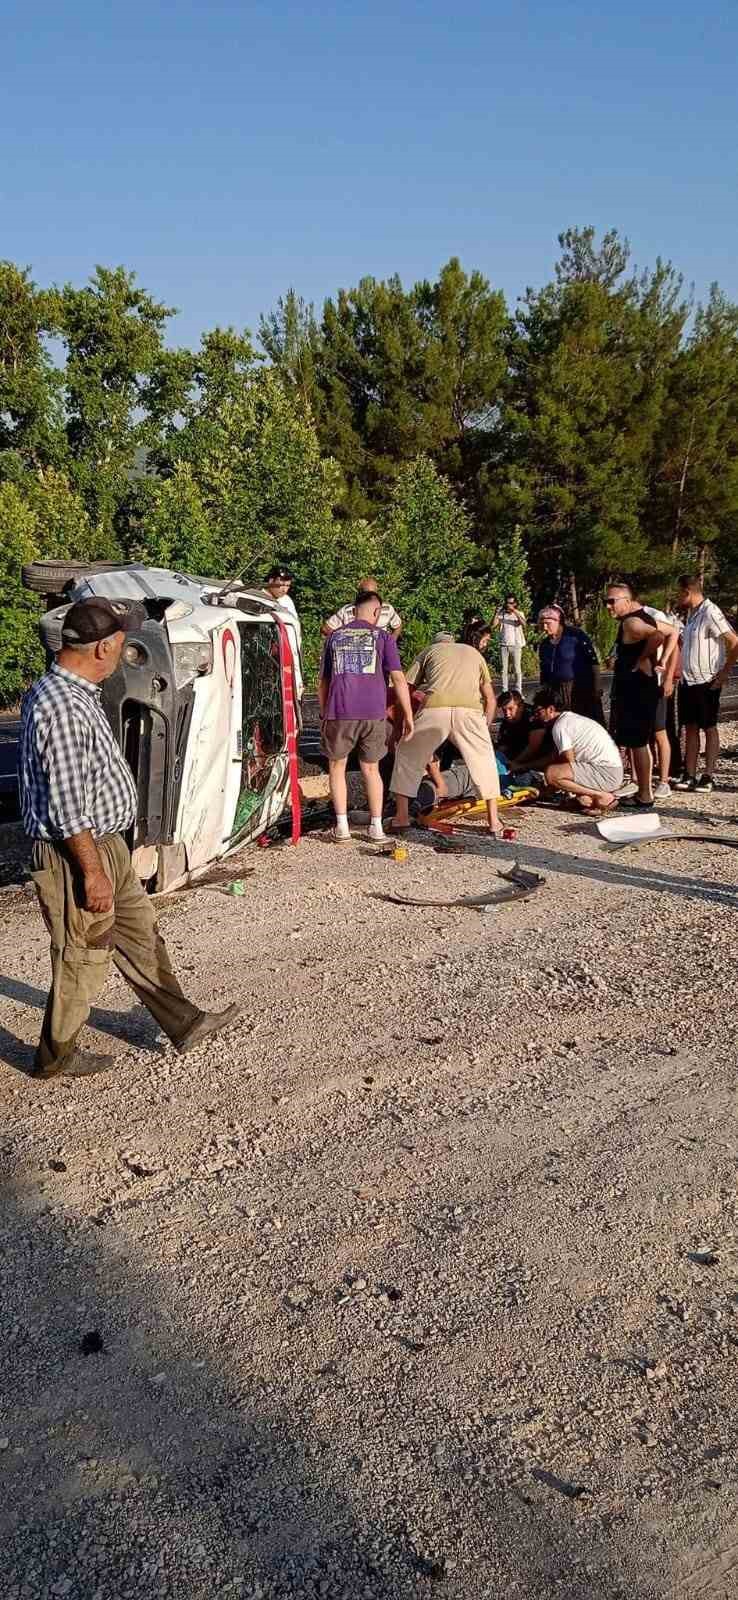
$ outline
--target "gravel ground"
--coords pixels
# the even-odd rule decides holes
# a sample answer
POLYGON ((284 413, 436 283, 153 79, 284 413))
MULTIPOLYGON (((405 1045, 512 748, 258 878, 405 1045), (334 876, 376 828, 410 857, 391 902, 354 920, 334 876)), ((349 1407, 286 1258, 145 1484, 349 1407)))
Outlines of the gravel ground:
MULTIPOLYGON (((0 893, 1 1234, 0 1592, 4 1600, 255 1597, 458 1597, 568 1597, 572 1600, 681 1600, 738 1595, 738 1270, 735 935, 738 853, 680 842, 613 856, 576 815, 532 809, 520 814, 518 844, 496 848, 474 839, 464 855, 438 854, 420 837, 406 865, 309 836, 300 847, 250 853, 233 870, 256 867, 240 900, 211 885, 171 899, 161 910, 162 929, 192 997, 209 1005, 244 996, 245 1022, 181 1063, 115 975, 106 990, 87 1043, 117 1050, 117 1070, 103 1080, 40 1085, 26 1078, 49 976, 45 936, 28 886, 0 893), (437 895, 479 891, 513 857, 545 874, 546 886, 530 902, 487 912, 400 908, 371 895, 400 887, 437 895), (82 1353, 84 1335, 99 1334, 103 1349, 82 1353)), ((676 823, 738 833, 734 725, 714 797, 674 796, 664 809, 676 823)))

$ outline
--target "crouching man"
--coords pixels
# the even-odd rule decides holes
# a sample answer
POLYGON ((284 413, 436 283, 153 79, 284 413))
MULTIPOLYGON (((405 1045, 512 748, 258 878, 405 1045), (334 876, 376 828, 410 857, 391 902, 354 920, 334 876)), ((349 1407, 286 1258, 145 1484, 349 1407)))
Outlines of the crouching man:
POLYGON ((562 700, 557 690, 543 688, 535 696, 533 702, 534 720, 549 728, 558 757, 546 765, 544 774, 547 785, 572 795, 584 809, 609 810, 617 804, 616 794, 623 781, 623 765, 617 746, 604 728, 593 720, 562 708, 562 700))
POLYGON ((100 700, 100 686, 118 667, 130 617, 125 605, 99 598, 72 604, 63 622, 61 651, 48 672, 30 688, 23 703, 19 761, 20 800, 24 828, 34 842, 31 874, 51 943, 52 982, 33 1071, 40 1078, 91 1076, 113 1065, 113 1057, 78 1051, 76 1041, 104 985, 112 961, 182 1055, 238 1017, 238 1004, 216 1013, 203 1012, 184 996, 156 927, 153 907, 134 871, 125 837, 136 819, 137 792, 131 771, 114 738, 100 700))

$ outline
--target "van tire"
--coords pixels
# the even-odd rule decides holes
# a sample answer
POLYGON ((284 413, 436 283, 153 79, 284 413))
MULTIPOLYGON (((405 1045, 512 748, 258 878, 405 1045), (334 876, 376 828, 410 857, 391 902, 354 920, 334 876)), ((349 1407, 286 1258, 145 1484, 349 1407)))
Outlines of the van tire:
POLYGON ((22 566, 21 573, 22 585, 27 589, 42 595, 62 595, 67 585, 74 582, 91 573, 113 570, 125 564, 108 561, 89 562, 59 561, 37 561, 22 566))

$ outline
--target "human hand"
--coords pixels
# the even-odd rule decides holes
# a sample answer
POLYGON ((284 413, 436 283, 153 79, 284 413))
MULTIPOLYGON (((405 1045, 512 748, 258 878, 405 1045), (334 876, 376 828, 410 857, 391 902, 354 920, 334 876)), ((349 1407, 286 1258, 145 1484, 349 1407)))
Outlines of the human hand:
POLYGON ((724 671, 719 671, 711 681, 709 687, 713 689, 722 689, 725 682, 725 675, 724 671))
POLYGON ((675 685, 673 680, 664 679, 662 685, 662 690, 664 697, 668 699, 673 696, 675 685))
POLYGON ((112 910, 114 901, 112 884, 102 869, 98 869, 84 874, 83 883, 85 909, 89 912, 102 914, 112 910))
POLYGON ((414 732, 414 720, 412 716, 409 719, 406 715, 403 720, 403 726, 402 741, 406 741, 410 739, 414 732))

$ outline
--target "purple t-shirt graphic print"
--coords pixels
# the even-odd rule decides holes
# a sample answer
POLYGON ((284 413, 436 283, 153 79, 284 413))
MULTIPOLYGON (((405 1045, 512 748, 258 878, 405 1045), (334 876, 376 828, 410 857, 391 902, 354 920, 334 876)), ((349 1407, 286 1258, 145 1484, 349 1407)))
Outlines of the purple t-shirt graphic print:
POLYGON ((387 706, 387 677, 391 672, 402 670, 396 642, 387 632, 362 621, 354 621, 348 625, 334 631, 326 641, 321 676, 329 681, 329 686, 324 715, 327 720, 351 721, 356 720, 380 720, 385 718, 387 706))

